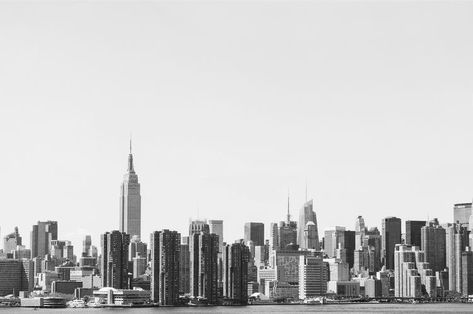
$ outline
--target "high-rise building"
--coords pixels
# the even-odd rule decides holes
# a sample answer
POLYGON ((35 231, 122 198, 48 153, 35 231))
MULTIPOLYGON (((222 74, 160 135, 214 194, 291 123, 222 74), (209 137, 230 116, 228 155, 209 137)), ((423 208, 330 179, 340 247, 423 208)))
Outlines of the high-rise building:
POLYGON ((279 224, 278 232, 279 244, 279 249, 283 249, 282 250, 286 249, 297 248, 297 223, 294 221, 281 221, 279 224))
POLYGON ((358 250, 362 245, 363 247, 363 241, 365 234, 366 229, 364 219, 362 216, 358 216, 355 222, 355 250, 358 250))
POLYGON ((208 220, 207 223, 209 226, 209 233, 213 233, 219 236, 219 240, 220 246, 222 249, 224 240, 223 239, 223 220, 208 220))
POLYGON ((22 238, 19 233, 18 228, 19 227, 15 227, 14 232, 9 234, 4 237, 4 244, 3 249, 4 253, 12 253, 12 251, 16 250, 16 249, 18 245, 22 246, 22 238))
POLYGON ((190 293, 190 288, 189 284, 190 280, 190 264, 189 241, 189 236, 184 236, 186 237, 182 237, 182 240, 180 248, 179 279, 179 293, 183 295, 189 293, 190 293))
POLYGON ((430 269, 428 269, 429 263, 426 263, 424 259, 424 252, 419 250, 416 246, 398 244, 395 246, 394 259, 395 257, 394 265, 395 263, 394 269, 395 297, 422 297, 422 285, 424 285, 430 297, 436 297, 436 280, 435 273, 430 269))
POLYGON ((223 296, 229 299, 236 304, 247 304, 248 298, 248 268, 250 255, 248 247, 242 242, 224 246, 223 253, 223 296))
POLYGON ((176 231, 164 230, 162 231, 156 231, 151 234, 150 247, 151 245, 151 300, 160 305, 177 305, 179 300, 179 272, 181 240, 180 234, 176 231))
POLYGON ((134 257, 142 257, 146 258, 147 256, 147 244, 141 241, 139 237, 135 235, 131 237, 129 249, 129 253, 128 260, 132 261, 134 257))
POLYGON ((320 245, 319 241, 317 221, 316 214, 313 209, 313 200, 309 200, 311 201, 307 201, 301 209, 299 215, 299 219, 297 228, 297 243, 301 249, 311 249, 320 250, 320 245))
POLYGON ((329 258, 332 258, 336 256, 336 250, 339 246, 339 243, 343 249, 344 247, 345 249, 345 227, 335 226, 333 230, 326 230, 325 232, 324 243, 324 250, 326 254, 327 254, 329 258))
POLYGON ((101 263, 101 269, 102 287, 112 287, 116 289, 128 289, 128 252, 130 240, 130 236, 126 233, 114 230, 101 235, 101 246, 102 250, 101 263))
POLYGON ((344 233, 344 248, 346 251, 346 261, 350 267, 348 268, 352 268, 354 264, 354 251, 356 247, 356 243, 355 239, 356 233, 355 231, 346 230, 344 233))
POLYGON ((323 258, 321 252, 318 252, 313 255, 299 255, 299 273, 298 271, 299 278, 299 299, 313 298, 314 297, 321 296, 326 294, 327 290, 328 273, 326 263, 324 263, 323 258))
POLYGON ((218 254, 219 246, 218 235, 204 232, 196 232, 191 234, 189 238, 190 244, 190 292, 192 296, 206 298, 210 304, 216 304, 217 300, 218 254))
POLYGON ((279 243, 279 227, 278 223, 270 223, 270 250, 276 250, 280 248, 279 243))
POLYGON ((404 244, 421 247, 421 228, 425 226, 426 225, 426 221, 421 221, 409 220, 405 222, 406 234, 406 243, 404 244))
POLYGON ((83 244, 82 256, 90 256, 90 248, 92 244, 91 235, 87 235, 84 237, 83 244))
POLYGON ((255 222, 246 222, 244 226, 244 240, 245 242, 252 241, 255 246, 264 246, 265 242, 264 241, 264 225, 263 223, 255 222))
POLYGON ((421 228, 421 248, 425 253, 425 258, 426 262, 429 262, 431 268, 434 272, 443 270, 446 266, 445 258, 446 256, 446 242, 445 229, 441 227, 436 219, 430 222, 425 226, 421 228))
POLYGON ((31 233, 31 247, 32 257, 43 257, 49 253, 51 240, 58 240, 58 226, 57 221, 48 221, 42 222, 38 221, 37 225, 33 225, 33 229, 31 233))
POLYGON ((384 264, 386 267, 386 269, 394 269, 394 253, 395 245, 401 243, 401 219, 394 217, 387 217, 382 220, 382 256, 384 264))
POLYGON ((470 217, 472 213, 472 203, 459 203, 454 205, 454 210, 453 208, 454 213, 453 222, 455 223, 459 222, 462 226, 468 227, 470 217))
POLYGON ((462 252, 464 252, 468 246, 469 237, 467 228, 460 223, 453 224, 448 224, 444 225, 445 232, 446 252, 446 266, 448 270, 448 284, 449 290, 461 293, 462 291, 462 278, 462 252))
POLYGON ((120 191, 119 218, 119 231, 126 233, 131 236, 137 236, 141 238, 141 204, 140 185, 138 181, 138 177, 134 170, 132 150, 131 149, 131 140, 130 143, 130 152, 128 158, 128 167, 127 172, 124 176, 120 191))
POLYGON ((461 273, 462 281, 462 287, 461 292, 463 296, 469 296, 473 294, 473 253, 468 247, 467 250, 461 253, 462 275, 461 273))

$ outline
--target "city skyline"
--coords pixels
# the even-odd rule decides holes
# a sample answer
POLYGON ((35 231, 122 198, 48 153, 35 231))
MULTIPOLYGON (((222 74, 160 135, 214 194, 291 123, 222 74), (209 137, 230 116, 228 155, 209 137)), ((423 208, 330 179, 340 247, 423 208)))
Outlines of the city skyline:
POLYGON ((471 202, 473 195, 469 178, 473 176, 471 117, 473 113, 473 42, 468 40, 473 24, 469 2, 409 3, 404 1, 382 5, 370 2, 346 2, 236 3, 224 1, 220 4, 200 3, 75 3, 71 6, 60 3, 31 4, 35 9, 30 11, 26 4, 1 3, 0 28, 5 35, 0 44, 0 131, 4 152, 0 154, 2 205, 7 214, 0 224, 2 236, 11 233, 16 225, 28 248, 30 227, 38 221, 58 220, 60 240, 70 240, 78 248, 84 235, 91 234, 96 244, 102 231, 117 229, 117 200, 126 162, 129 132, 133 132, 135 167, 140 177, 142 204, 142 236, 146 238, 153 231, 171 227, 184 235, 190 217, 224 220, 224 237, 230 241, 243 237, 243 224, 252 221, 265 223, 267 237, 269 223, 285 220, 287 189, 291 191, 291 216, 296 217, 305 200, 305 185, 307 180, 309 198, 314 198, 319 235, 338 224, 353 230, 356 216, 364 216, 367 225, 381 227, 381 218, 394 215, 402 219, 452 221, 451 209, 454 203, 471 202))

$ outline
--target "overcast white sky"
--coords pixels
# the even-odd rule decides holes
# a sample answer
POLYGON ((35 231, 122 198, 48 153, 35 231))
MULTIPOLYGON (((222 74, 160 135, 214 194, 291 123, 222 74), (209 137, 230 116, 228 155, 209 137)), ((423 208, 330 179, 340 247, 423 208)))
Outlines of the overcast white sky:
POLYGON ((296 216, 305 199, 305 183, 307 178, 309 198, 314 198, 321 237, 324 230, 338 224, 353 229, 356 216, 363 215, 368 226, 380 226, 382 217, 394 215, 406 220, 437 217, 443 222, 452 221, 454 203, 471 201, 473 194, 473 1, 239 1, 97 1, 0 2, 0 173, 2 235, 11 232, 16 224, 28 245, 31 226, 39 220, 59 220, 59 238, 72 240, 79 255, 84 234, 92 234, 95 246, 100 244, 98 234, 118 228, 119 187, 126 168, 129 133, 133 133, 135 165, 142 187, 142 228, 145 241, 151 231, 167 228, 187 233, 189 217, 224 219, 224 239, 230 242, 243 236, 243 224, 248 221, 274 222, 285 218, 288 187, 291 195, 291 211, 296 216))

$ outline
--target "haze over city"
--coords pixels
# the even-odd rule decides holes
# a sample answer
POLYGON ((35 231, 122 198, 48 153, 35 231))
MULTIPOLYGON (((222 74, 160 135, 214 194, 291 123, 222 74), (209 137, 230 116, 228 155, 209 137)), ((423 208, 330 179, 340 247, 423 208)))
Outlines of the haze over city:
POLYGON ((325 229, 338 225, 353 228, 358 214, 364 216, 367 226, 380 226, 382 217, 394 215, 404 220, 435 218, 451 222, 453 203, 471 202, 473 94, 473 56, 471 2, 424 3, 393 2, 383 5, 342 1, 223 3, 164 2, 82 3, 50 3, 44 4, 2 3, 0 13, 0 131, 3 151, 0 155, 3 216, 0 226, 3 236, 18 226, 28 248, 30 227, 39 220, 58 220, 60 238, 71 240, 79 250, 83 236, 90 233, 98 245, 100 233, 118 228, 119 188, 127 166, 128 142, 132 133, 135 168, 141 182, 143 239, 147 241, 150 231, 168 228, 187 233, 189 218, 224 219, 224 239, 230 242, 243 237, 243 224, 248 221, 274 222, 285 219, 288 189, 294 218, 305 201, 306 181, 308 198, 314 198, 320 237, 325 229))

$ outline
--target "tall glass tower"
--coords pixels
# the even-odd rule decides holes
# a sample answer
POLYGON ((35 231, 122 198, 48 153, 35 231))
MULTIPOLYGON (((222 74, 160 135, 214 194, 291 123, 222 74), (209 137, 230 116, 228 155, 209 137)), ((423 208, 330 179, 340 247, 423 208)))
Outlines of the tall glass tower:
POLYGON ((124 179, 121 185, 120 193, 119 232, 124 232, 130 235, 130 237, 136 236, 141 237, 141 204, 140 185, 138 181, 138 177, 134 170, 131 140, 130 143, 130 152, 128 158, 128 167, 127 172, 124 176, 124 179))

